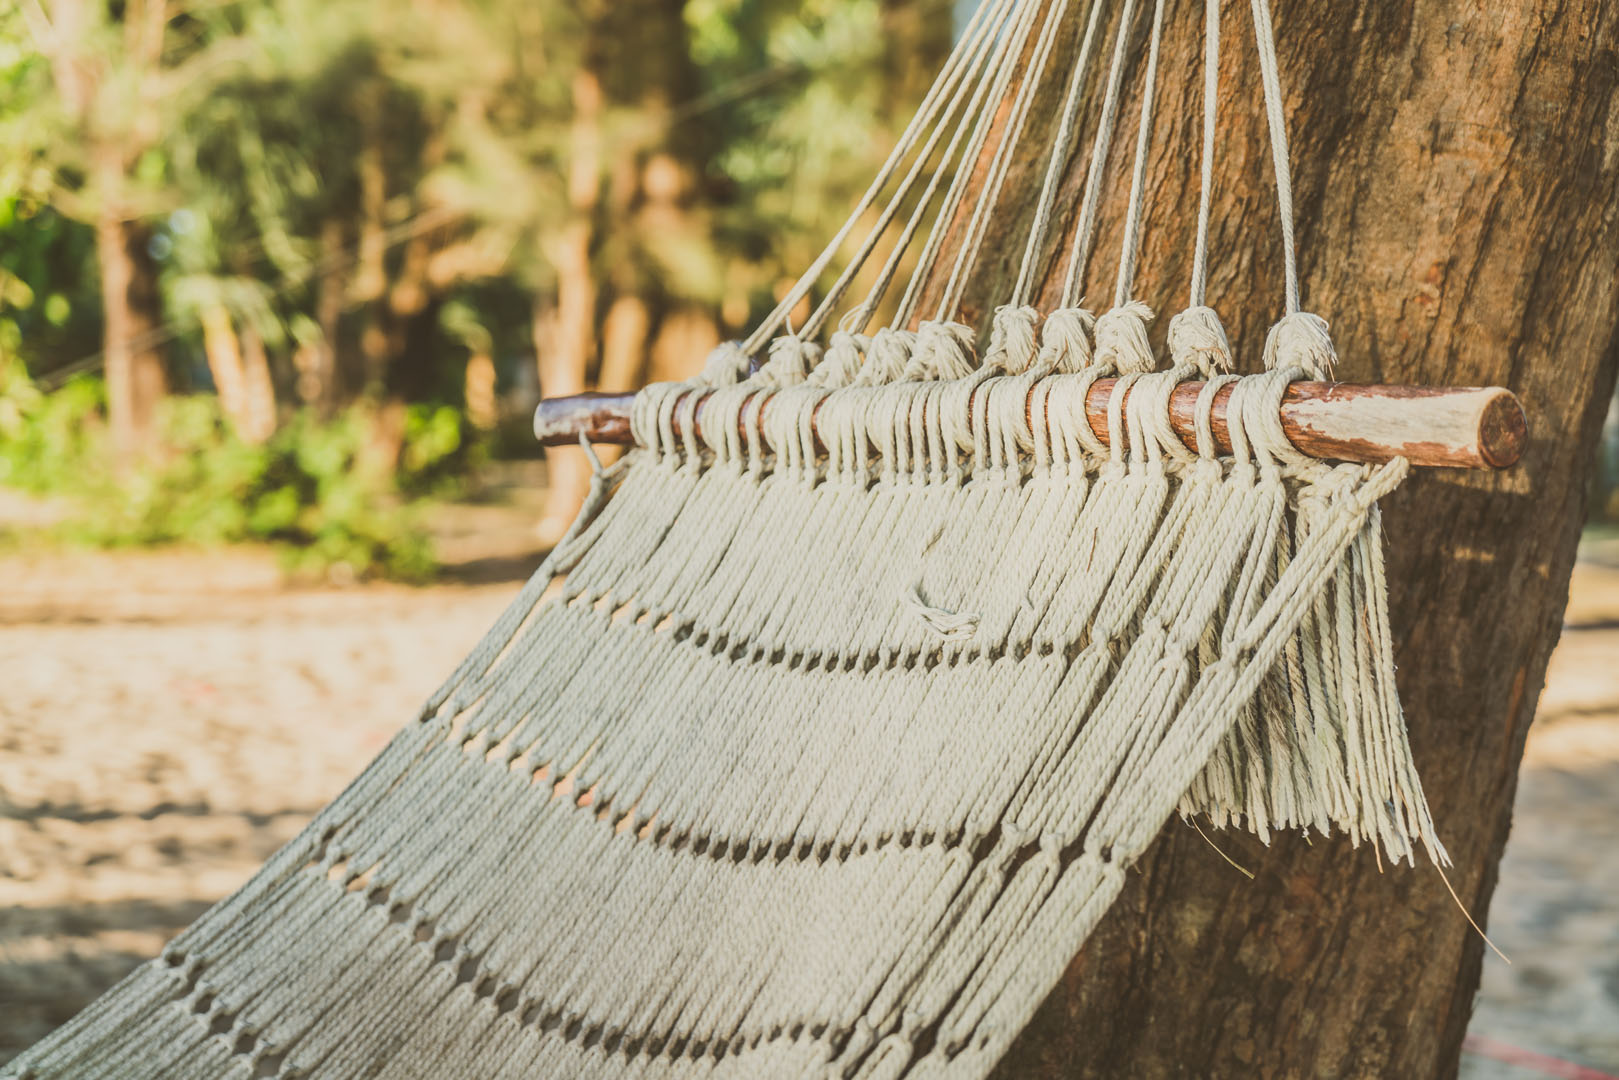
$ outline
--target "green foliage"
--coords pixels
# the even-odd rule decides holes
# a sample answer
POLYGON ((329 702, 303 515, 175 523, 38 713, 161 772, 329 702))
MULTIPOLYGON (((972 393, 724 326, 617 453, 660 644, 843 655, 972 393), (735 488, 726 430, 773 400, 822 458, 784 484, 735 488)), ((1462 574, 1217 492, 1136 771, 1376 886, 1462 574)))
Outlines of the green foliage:
POLYGON ((70 496, 79 510, 59 527, 62 537, 99 546, 263 542, 278 546, 292 571, 425 580, 437 569, 431 546, 409 495, 444 490, 474 453, 455 409, 419 406, 406 410, 399 468, 375 455, 377 417, 359 406, 326 423, 299 413, 264 445, 251 445, 232 435, 212 396, 194 395, 168 398, 161 415, 162 452, 149 464, 122 472, 108 468, 102 437, 100 381, 80 377, 53 394, 41 394, 13 370, 0 387, 0 483, 41 494, 70 496))
POLYGON ((71 490, 81 483, 87 470, 94 473, 106 467, 101 457, 100 420, 105 403, 101 381, 86 377, 75 378, 55 393, 47 395, 38 390, 24 372, 20 363, 0 355, 0 484, 41 495, 71 490))
POLYGON ((526 424, 509 408, 477 439, 456 407, 469 352, 494 360, 502 389, 531 393, 535 331, 558 302, 559 280, 587 278, 597 317, 622 296, 643 302, 651 335, 669 315, 711 317, 728 334, 770 307, 783 280, 800 273, 867 183, 914 94, 891 80, 892 58, 929 52, 893 28, 892 13, 940 0, 491 0, 449 5, 406 0, 137 0, 69 5, 83 17, 51 28, 53 6, 0 1, 0 483, 79 500, 73 533, 96 544, 269 541, 318 566, 415 577, 431 565, 411 504, 452 491, 491 444, 533 451, 526 424), (116 472, 108 456, 102 383, 80 378, 47 395, 35 388, 98 365, 104 325, 98 255, 122 250, 143 320, 133 338, 163 352, 171 388, 208 388, 217 377, 242 420, 279 413, 283 427, 262 446, 236 438, 212 397, 182 395, 162 410, 163 453, 143 469, 116 472), (250 352, 258 382, 242 391, 250 352))
POLYGON ((32 371, 43 372, 57 366, 62 357, 76 358, 98 349, 101 330, 99 297, 94 282, 93 236, 89 227, 61 216, 49 207, 18 195, 7 197, 0 188, 0 357, 17 357, 32 371))
POLYGON ((409 496, 449 496, 459 492, 465 478, 484 460, 484 447, 460 409, 447 405, 414 404, 405 410, 403 438, 395 478, 401 492, 409 496))
MULTIPOLYGON (((87 7, 93 14, 75 41, 52 44, 19 6, 0 4, 0 199, 23 197, 83 223, 110 200, 151 232, 167 319, 193 328, 201 311, 223 307, 279 355, 324 336, 341 351, 396 298, 426 287, 435 301, 470 305, 496 341, 525 348, 533 311, 486 306, 495 279, 543 300, 554 287, 556 241, 579 221, 572 194, 596 173, 590 262, 597 282, 650 299, 762 312, 780 281, 801 270, 868 180, 906 109, 885 61, 920 44, 891 38, 885 10, 931 5, 934 22, 949 20, 938 0, 690 0, 677 4, 495 0, 465 5, 425 5, 412 0, 257 0, 221 5, 169 1, 160 48, 132 53, 122 20, 140 18, 154 0, 87 7), (635 172, 658 155, 678 161, 690 179, 659 213, 643 219, 635 172), (578 79, 591 71, 601 76, 605 106, 579 142, 578 79), (322 280, 344 278, 344 311, 318 313, 322 280), (420 255, 435 256, 433 281, 395 288, 420 255), (86 73, 88 93, 70 94, 54 80, 75 65, 86 73), (126 162, 120 178, 96 172, 96 152, 126 162)), ((9 269, 34 289, 36 323, 54 311, 78 336, 27 357, 35 375, 95 351, 96 305, 81 303, 79 280, 93 260, 85 238, 52 240, 51 266, 6 267, 22 233, 0 200, 0 275, 9 269)), ((395 385, 384 373, 367 369, 348 384, 395 385)), ((430 318, 394 340, 439 330, 430 318)), ((443 339, 423 351, 456 354, 455 341, 443 339)))

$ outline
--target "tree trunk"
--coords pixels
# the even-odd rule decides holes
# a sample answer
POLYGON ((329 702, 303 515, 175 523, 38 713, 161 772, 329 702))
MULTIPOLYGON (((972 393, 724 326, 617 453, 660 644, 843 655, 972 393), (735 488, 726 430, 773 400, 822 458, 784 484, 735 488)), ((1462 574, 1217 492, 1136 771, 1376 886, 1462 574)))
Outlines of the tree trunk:
POLYGON ((264 443, 274 434, 277 424, 277 413, 274 386, 267 352, 263 339, 257 330, 251 326, 245 326, 240 334, 244 382, 244 403, 242 437, 251 442, 264 443))
POLYGON ((112 206, 103 211, 95 229, 104 314, 104 364, 110 425, 119 462, 126 463, 152 447, 156 407, 167 391, 167 381, 156 337, 161 318, 155 271, 146 252, 146 232, 121 218, 112 206))
POLYGON ((240 343, 228 311, 221 305, 212 305, 204 310, 200 319, 205 357, 211 374, 221 410, 234 428, 240 433, 246 422, 246 394, 240 343))
MULTIPOLYGON (((569 193, 574 219, 557 240, 552 256, 557 276, 557 305, 550 349, 538 350, 538 372, 542 394, 552 396, 581 393, 594 347, 596 293, 590 260, 594 215, 600 180, 600 116, 603 95, 598 77, 585 69, 576 74, 573 85, 575 114, 570 138, 569 193)), ((582 449, 555 448, 547 452, 548 484, 546 500, 536 532, 542 544, 549 547, 560 540, 576 515, 588 489, 590 470, 582 449)))
POLYGON ((238 436, 247 442, 262 443, 274 433, 276 417, 274 393, 266 352, 261 337, 249 327, 238 334, 230 314, 223 306, 214 305, 205 309, 200 320, 206 358, 223 413, 238 436))
POLYGON ((493 358, 486 348, 473 350, 468 358, 463 376, 465 408, 468 420, 478 429, 487 431, 496 428, 499 418, 496 390, 497 375, 493 358))
POLYGON ((321 336, 319 342, 305 342, 295 350, 293 360, 297 376, 295 388, 300 401, 323 417, 331 415, 336 409, 338 385, 337 352, 339 322, 347 301, 347 285, 336 267, 344 255, 343 225, 334 219, 329 219, 322 224, 320 236, 320 264, 323 268, 315 288, 315 313, 321 336))
POLYGON ((356 158, 361 213, 357 227, 358 241, 354 270, 348 289, 348 302, 363 311, 363 323, 359 338, 359 350, 363 371, 364 393, 376 399, 385 394, 390 345, 382 302, 388 285, 386 261, 388 243, 386 213, 388 178, 383 156, 382 111, 381 93, 372 88, 362 99, 364 123, 362 144, 356 158))
MULTIPOLYGON (((1457 865, 1448 873, 1463 904, 1483 921, 1509 829, 1518 763, 1562 615, 1584 509, 1587 471, 1619 360, 1619 93, 1619 12, 1591 0, 1461 6, 1429 0, 1325 5, 1279 0, 1275 18, 1292 151, 1305 306, 1331 321, 1344 380, 1507 385, 1523 398, 1533 434, 1523 463, 1504 474, 1425 471, 1384 502, 1400 692, 1437 826, 1457 865)), ((1484 947, 1431 867, 1387 869, 1342 841, 1281 837, 1268 850, 1246 833, 1217 833, 1213 841, 1255 875, 1250 881, 1177 819, 1135 868, 1128 887, 999 1068, 999 1077, 1435 1077, 1455 1075, 1484 947)), ((1281 311, 1280 243, 1248 4, 1226 5, 1210 288, 1246 370, 1256 370, 1264 331, 1281 311)), ((1166 316, 1184 307, 1197 193, 1202 4, 1168 0, 1155 149, 1148 164, 1149 217, 1136 293, 1166 316)), ((1026 134, 963 310, 978 319, 1010 294, 1061 91, 1049 85, 1026 134)), ((1109 170, 1108 220, 1086 279, 1093 308, 1108 306, 1133 147, 1139 84, 1127 99, 1109 170)), ((1066 168, 1061 220, 1043 254, 1042 310, 1055 304, 1095 119, 1066 168)), ((1082 9, 1055 70, 1071 71, 1082 9)), ((1146 17, 1133 40, 1139 57, 1146 17)))
POLYGON ((643 382, 642 374, 646 366, 650 313, 645 302, 637 295, 621 295, 613 301, 603 321, 602 359, 596 389, 606 392, 631 392, 643 382))
POLYGON ((921 99, 951 48, 953 24, 951 0, 881 0, 879 7, 883 38, 886 81, 884 105, 897 129, 906 123, 905 106, 921 99))
POLYGON ((666 312, 662 318, 651 348, 648 381, 676 381, 694 377, 702 368, 705 358, 721 341, 719 330, 711 315, 693 306, 682 306, 666 312))

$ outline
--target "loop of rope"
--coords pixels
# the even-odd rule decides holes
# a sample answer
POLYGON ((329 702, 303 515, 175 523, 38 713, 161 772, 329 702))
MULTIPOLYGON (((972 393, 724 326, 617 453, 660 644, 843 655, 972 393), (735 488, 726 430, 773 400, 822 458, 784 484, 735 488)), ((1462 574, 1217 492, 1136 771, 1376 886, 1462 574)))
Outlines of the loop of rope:
POLYGON ((986 353, 983 363, 986 368, 1001 374, 1015 375, 1024 372, 1035 358, 1037 346, 1036 327, 1039 321, 1039 312, 1034 307, 1005 305, 995 312, 990 349, 986 353))
POLYGON ((973 335, 971 328, 961 323, 929 321, 919 324, 917 341, 912 354, 912 362, 901 378, 907 380, 952 380, 966 377, 974 368, 973 335))
POLYGON ((1097 363, 1109 366, 1123 373, 1151 371, 1155 364, 1146 328, 1153 315, 1151 309, 1139 301, 1129 301, 1102 314, 1095 321, 1095 355, 1097 363))
POLYGON ((1064 307, 1056 310, 1047 316, 1042 327, 1040 363, 1062 373, 1074 373, 1089 367, 1093 361, 1092 334, 1096 319, 1090 311, 1082 308, 1064 307))
POLYGON ((850 385, 857 375, 864 361, 865 350, 869 348, 871 339, 867 336, 840 330, 832 335, 821 363, 805 378, 808 385, 831 389, 850 385))
POLYGON ((1263 351, 1266 368, 1299 367, 1312 379, 1325 380, 1332 378, 1337 356, 1325 321, 1313 313, 1296 311, 1287 315, 1271 328, 1263 351))
POLYGON ((1169 323, 1168 341, 1172 363, 1178 365, 1192 363, 1206 378, 1217 372, 1230 370, 1232 366, 1231 349, 1222 324, 1214 310, 1203 305, 1189 308, 1174 316, 1169 323))

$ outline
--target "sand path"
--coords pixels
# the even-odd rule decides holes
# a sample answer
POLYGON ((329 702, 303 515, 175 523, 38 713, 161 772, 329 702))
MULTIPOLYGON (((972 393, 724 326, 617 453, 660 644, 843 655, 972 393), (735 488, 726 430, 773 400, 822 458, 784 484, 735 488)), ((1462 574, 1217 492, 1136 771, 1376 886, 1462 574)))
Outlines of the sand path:
MULTIPOLYGON (((0 916, 0 1063, 63 1021, 247 876, 370 759, 505 605, 514 582, 413 589, 383 586, 287 591, 267 558, 245 553, 7 556, 0 563, 0 916)), ((1520 1047, 1619 1074, 1619 571, 1595 562, 1581 563, 1567 632, 1559 648, 1526 760, 1515 825, 1488 929, 1516 962, 1510 967, 1489 956, 1473 1028, 1477 1051, 1463 1059, 1466 1080, 1523 1080, 1556 1072, 1501 1063, 1491 1048, 1520 1047)))

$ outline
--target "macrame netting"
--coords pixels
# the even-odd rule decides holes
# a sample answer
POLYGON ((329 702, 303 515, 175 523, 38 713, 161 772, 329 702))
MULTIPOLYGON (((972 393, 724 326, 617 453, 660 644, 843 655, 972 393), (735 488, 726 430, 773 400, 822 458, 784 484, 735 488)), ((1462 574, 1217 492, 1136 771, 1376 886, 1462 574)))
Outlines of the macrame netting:
POLYGON ((1096 316, 1078 306, 1137 5, 1097 2, 1078 20, 1063 0, 986 0, 851 222, 748 341, 720 349, 696 381, 648 387, 635 402, 636 450, 596 476, 584 514, 482 643, 370 767, 246 885, 64 1028, 11 1064, 7 1077, 977 1077, 989 1072, 1119 892, 1127 869, 1176 811, 1258 831, 1299 827, 1373 843, 1392 859, 1443 858, 1412 766, 1394 685, 1376 501, 1402 479, 1406 464, 1332 465, 1302 457, 1282 434, 1277 406, 1288 385, 1331 364, 1324 322, 1298 309, 1281 115, 1265 0, 1253 4, 1285 226, 1286 312, 1267 342, 1265 374, 1225 376, 1232 350, 1204 298, 1219 14, 1208 4, 1204 178, 1190 306, 1169 324, 1167 369, 1157 371, 1146 309, 1131 294, 1164 5, 1152 9, 1131 194, 1113 307, 1096 316), (1079 41, 1020 279, 982 350, 954 314, 1054 45, 1065 32, 1079 41), (1028 305, 1087 86, 1102 100, 1060 306, 1044 316, 1028 305), (1168 426, 1169 393, 1201 380, 1195 448, 1168 426), (1104 425, 1086 422, 1086 396, 1100 378, 1116 379, 1104 425), (869 290, 823 344, 817 339, 863 269, 869 290), (1228 386, 1229 456, 1214 451, 1214 399, 1228 386), (817 288, 822 298, 796 333, 780 334, 788 314, 817 288), (1117 25, 1106 76, 1090 70, 1109 23, 1117 25), (956 264, 947 271, 941 222, 956 226, 956 264))

